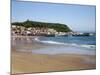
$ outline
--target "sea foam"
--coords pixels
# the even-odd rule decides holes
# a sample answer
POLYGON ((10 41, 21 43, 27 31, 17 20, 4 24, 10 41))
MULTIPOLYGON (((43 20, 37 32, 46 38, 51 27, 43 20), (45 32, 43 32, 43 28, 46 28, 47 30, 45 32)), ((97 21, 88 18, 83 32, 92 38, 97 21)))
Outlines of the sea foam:
POLYGON ((43 41, 45 40, 40 40, 39 37, 34 38, 35 41, 46 44, 50 44, 63 45, 69 46, 80 47, 90 49, 95 49, 97 47, 94 45, 89 45, 83 44, 71 43, 65 43, 54 41, 49 40, 43 41))

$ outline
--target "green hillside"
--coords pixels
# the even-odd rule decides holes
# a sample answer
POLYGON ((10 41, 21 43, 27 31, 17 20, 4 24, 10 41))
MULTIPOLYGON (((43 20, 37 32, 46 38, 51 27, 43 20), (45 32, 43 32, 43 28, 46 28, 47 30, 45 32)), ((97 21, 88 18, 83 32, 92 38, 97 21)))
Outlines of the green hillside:
POLYGON ((27 20, 28 21, 20 22, 13 22, 12 25, 23 26, 27 28, 29 27, 33 27, 44 28, 50 28, 54 29, 59 32, 70 32, 71 30, 67 25, 58 23, 51 23, 39 22, 27 20))

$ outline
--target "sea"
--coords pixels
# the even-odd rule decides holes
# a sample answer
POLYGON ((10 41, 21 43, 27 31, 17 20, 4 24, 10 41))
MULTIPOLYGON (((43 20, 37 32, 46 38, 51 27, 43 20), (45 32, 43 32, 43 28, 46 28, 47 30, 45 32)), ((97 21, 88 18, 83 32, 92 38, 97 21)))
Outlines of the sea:
POLYGON ((74 54, 78 54, 91 55, 95 55, 96 53, 96 36, 95 35, 92 35, 88 36, 56 36, 52 37, 54 36, 50 37, 39 37, 35 38, 35 41, 39 42, 44 44, 53 45, 52 47, 45 48, 37 50, 33 50, 33 53, 44 54, 64 54, 69 53, 74 54))

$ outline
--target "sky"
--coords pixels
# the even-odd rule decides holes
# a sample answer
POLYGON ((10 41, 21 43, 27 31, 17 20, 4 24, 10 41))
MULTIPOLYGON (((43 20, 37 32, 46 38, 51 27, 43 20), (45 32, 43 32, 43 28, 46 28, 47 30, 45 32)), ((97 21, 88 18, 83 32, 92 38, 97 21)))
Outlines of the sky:
POLYGON ((49 3, 33 2, 16 1, 12 1, 12 22, 22 22, 27 20, 28 19, 34 21, 44 22, 57 23, 65 24, 69 27, 74 31, 83 32, 95 32, 95 31, 96 22, 95 24, 96 19, 95 21, 96 15, 96 8, 95 6, 85 5, 65 4, 59 4, 49 3))

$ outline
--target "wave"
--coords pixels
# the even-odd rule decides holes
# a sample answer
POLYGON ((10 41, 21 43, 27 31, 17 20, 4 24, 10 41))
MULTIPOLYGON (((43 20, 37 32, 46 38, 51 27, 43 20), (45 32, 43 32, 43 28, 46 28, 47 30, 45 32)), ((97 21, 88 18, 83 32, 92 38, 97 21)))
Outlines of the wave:
POLYGON ((97 47, 94 45, 81 45, 81 47, 91 48, 95 49, 97 47))
POLYGON ((70 43, 68 44, 71 46, 79 47, 91 49, 95 49, 97 47, 94 45, 90 45, 82 44, 70 43))
POLYGON ((43 43, 54 44, 64 44, 66 43, 62 43, 54 41, 48 41, 50 40, 46 41, 39 40, 39 37, 38 37, 33 40, 43 43))
POLYGON ((91 49, 95 49, 97 47, 94 45, 86 45, 74 43, 64 43, 53 41, 50 40, 46 41, 40 40, 39 37, 36 37, 34 40, 41 43, 51 44, 64 45, 70 46, 79 47, 91 49))
POLYGON ((37 37, 33 39, 36 41, 40 41, 39 38, 40 37, 37 37))
POLYGON ((43 43, 54 44, 65 44, 63 43, 53 41, 40 41, 43 43))

